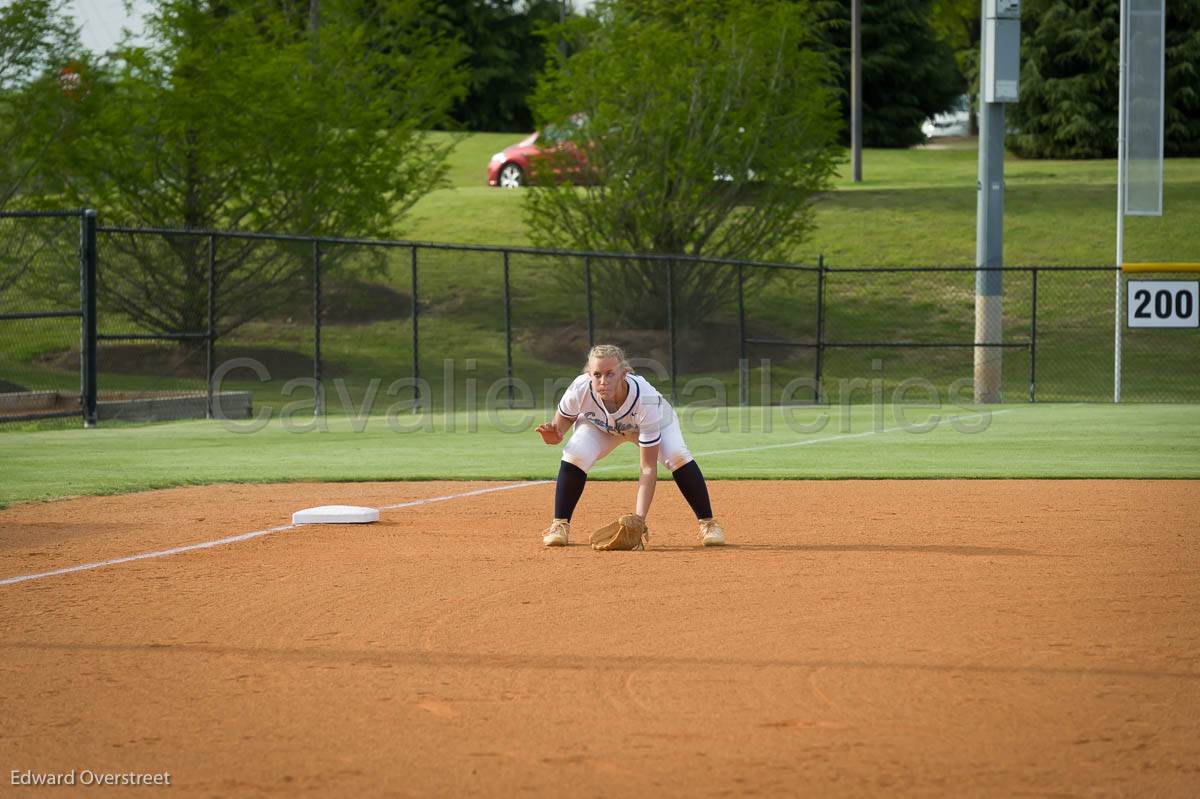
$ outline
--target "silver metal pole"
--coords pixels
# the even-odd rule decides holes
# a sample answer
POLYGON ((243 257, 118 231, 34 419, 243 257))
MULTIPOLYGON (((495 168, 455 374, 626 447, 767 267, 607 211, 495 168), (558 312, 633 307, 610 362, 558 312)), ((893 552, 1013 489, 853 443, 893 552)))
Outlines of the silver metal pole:
POLYGON ((987 1, 983 0, 981 12, 980 64, 984 65, 980 78, 977 196, 975 315, 974 382, 974 401, 981 404, 1001 402, 1003 348, 977 345, 1002 342, 1002 318, 1003 286, 1002 281, 1003 245, 1004 161, 1005 109, 1002 102, 987 102, 988 93, 984 82, 990 78, 986 66, 989 62, 989 48, 996 43, 989 41, 987 25, 987 1))
POLYGON ((1118 153, 1116 247, 1116 266, 1114 294, 1114 364, 1113 403, 1121 402, 1122 366, 1121 358, 1122 330, 1122 281, 1121 266, 1123 262, 1124 239, 1126 158, 1126 134, 1127 50, 1126 45, 1128 0, 1121 0, 1120 9, 1118 153))
MULTIPOLYGON (((1003 288, 1002 273, 1003 261, 1004 151, 1005 109, 1004 104, 983 102, 981 94, 977 204, 977 229, 975 307, 975 344, 999 344, 1003 339, 1003 288)), ((1002 384, 1003 348, 994 346, 976 346, 974 350, 974 400, 978 403, 997 403, 1002 401, 1002 384)))

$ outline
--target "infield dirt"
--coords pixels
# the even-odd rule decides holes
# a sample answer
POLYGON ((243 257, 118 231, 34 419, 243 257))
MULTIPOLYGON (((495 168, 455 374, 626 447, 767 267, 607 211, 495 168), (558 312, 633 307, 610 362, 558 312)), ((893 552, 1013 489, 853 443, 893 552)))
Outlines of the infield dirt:
MULTIPOLYGON (((597 553, 586 547, 587 532, 630 508, 633 483, 592 483, 577 514, 572 547, 548 551, 539 544, 555 490, 549 483, 387 511, 378 525, 293 528, 235 544, 0 586, 0 782, 6 795, 78 795, 78 789, 10 787, 10 772, 170 772, 171 788, 92 788, 103 795, 259 796, 1064 795, 1196 796, 1200 787, 1200 485, 1196 481, 978 481, 712 482, 710 491, 732 546, 701 550, 688 510, 671 482, 659 483, 648 552, 597 553)), ((16 506, 0 512, 0 579, 209 540, 288 523, 292 510, 319 504, 388 505, 497 485, 477 483, 217 485, 16 506)))

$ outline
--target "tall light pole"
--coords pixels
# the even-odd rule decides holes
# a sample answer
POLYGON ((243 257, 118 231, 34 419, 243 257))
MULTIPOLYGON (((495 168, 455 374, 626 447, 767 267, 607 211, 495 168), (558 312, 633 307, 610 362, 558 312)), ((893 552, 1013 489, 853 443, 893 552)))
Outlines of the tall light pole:
POLYGON ((562 33, 561 26, 565 24, 565 20, 568 13, 568 4, 569 0, 561 0, 560 5, 560 30, 559 47, 561 56, 564 61, 567 57, 567 46, 564 33, 562 33))
POLYGON ((1003 229, 1005 104, 1016 102, 1019 76, 1019 47, 1020 13, 1019 0, 982 0, 980 127, 978 151, 976 280, 974 370, 974 400, 978 403, 1001 402, 1003 348, 995 345, 1002 343, 1003 295, 1003 229))

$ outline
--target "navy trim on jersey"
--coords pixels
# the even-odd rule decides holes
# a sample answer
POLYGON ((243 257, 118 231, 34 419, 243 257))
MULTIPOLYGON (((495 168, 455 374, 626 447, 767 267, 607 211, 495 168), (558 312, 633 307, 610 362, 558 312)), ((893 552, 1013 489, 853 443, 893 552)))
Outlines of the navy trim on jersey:
POLYGON ((607 412, 607 409, 605 407, 597 398, 592 387, 589 379, 588 385, 588 389, 591 397, 594 403, 599 407, 602 412, 607 412))
POLYGON ((578 417, 578 414, 572 415, 564 412, 561 407, 557 407, 558 412, 565 418, 574 419, 578 417))
POLYGON ((650 441, 643 442, 641 441, 638 442, 640 446, 649 446, 653 445, 657 443, 661 440, 661 435, 650 441))
POLYGON ((630 405, 628 410, 623 414, 615 419, 614 421, 618 421, 631 413, 637 405, 638 401, 640 398, 640 387, 637 382, 637 381, 630 377, 626 378, 632 383, 636 393, 635 394, 633 401, 630 405))

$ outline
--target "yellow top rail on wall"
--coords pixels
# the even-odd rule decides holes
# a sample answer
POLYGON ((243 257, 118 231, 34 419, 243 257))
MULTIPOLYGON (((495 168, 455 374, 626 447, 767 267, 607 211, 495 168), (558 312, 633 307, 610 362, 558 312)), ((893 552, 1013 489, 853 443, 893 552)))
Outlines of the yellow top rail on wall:
POLYGON ((1145 263, 1123 263, 1121 267, 1123 273, 1156 273, 1200 272, 1200 262, 1147 262, 1145 263))

